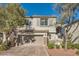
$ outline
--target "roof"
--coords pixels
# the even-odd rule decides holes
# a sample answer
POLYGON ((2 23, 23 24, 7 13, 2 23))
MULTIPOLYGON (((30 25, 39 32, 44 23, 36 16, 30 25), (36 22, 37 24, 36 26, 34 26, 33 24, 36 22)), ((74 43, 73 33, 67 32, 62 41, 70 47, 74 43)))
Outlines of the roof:
POLYGON ((43 17, 48 18, 56 18, 56 16, 27 16, 24 18, 43 18, 41 17, 45 18, 43 17))

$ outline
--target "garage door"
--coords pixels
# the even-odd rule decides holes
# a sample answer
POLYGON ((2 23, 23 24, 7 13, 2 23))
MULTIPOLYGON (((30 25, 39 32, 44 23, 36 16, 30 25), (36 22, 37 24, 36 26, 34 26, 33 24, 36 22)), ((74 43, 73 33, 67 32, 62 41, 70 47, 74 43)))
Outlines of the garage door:
POLYGON ((37 45, 44 45, 44 40, 43 36, 35 36, 34 39, 36 41, 32 42, 37 45))

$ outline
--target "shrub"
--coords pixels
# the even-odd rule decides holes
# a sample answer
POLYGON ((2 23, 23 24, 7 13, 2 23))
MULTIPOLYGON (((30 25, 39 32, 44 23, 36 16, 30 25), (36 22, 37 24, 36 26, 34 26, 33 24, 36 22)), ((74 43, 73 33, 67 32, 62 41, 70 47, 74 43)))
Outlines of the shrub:
POLYGON ((79 49, 79 44, 74 44, 74 47, 77 49, 79 49))
POLYGON ((2 51, 6 50, 10 48, 10 44, 7 42, 3 42, 5 43, 0 44, 0 51, 2 51))
POLYGON ((6 45, 1 44, 0 47, 0 51, 3 51, 8 49, 10 48, 6 45))
MULTIPOLYGON (((76 49, 74 48, 79 49, 79 44, 77 44, 67 43, 67 48, 70 49, 70 48, 74 49, 76 49)), ((64 48, 64 44, 62 44, 62 48, 64 48)))
MULTIPOLYGON (((67 44, 67 48, 70 49, 72 48, 73 50, 75 48, 74 44, 72 42, 68 41, 67 44)), ((62 43, 62 48, 66 48, 65 47, 64 45, 66 44, 62 43)))
POLYGON ((79 43, 75 44, 71 43, 73 42, 68 42, 67 47, 68 45, 68 49, 69 48, 75 49, 73 48, 79 49, 79 43))
POLYGON ((64 48, 64 43, 61 44, 62 48, 64 48))
POLYGON ((59 45, 55 45, 57 46, 55 47, 59 49, 61 47, 59 45))
POLYGON ((0 38, 0 43, 1 45, 2 41, 0 38))
POLYGON ((74 49, 75 48, 73 43, 69 42, 67 44, 67 48, 70 49, 70 48, 74 49))
POLYGON ((54 43, 50 43, 49 41, 48 46, 49 49, 55 48, 53 47, 55 46, 54 43))

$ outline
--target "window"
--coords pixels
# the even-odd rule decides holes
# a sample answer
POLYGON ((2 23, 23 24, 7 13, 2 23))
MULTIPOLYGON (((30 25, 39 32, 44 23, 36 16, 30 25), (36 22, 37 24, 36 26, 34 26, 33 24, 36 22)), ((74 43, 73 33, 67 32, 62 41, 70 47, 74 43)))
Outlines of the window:
POLYGON ((40 21, 40 26, 48 26, 48 19, 46 18, 41 18, 40 21))

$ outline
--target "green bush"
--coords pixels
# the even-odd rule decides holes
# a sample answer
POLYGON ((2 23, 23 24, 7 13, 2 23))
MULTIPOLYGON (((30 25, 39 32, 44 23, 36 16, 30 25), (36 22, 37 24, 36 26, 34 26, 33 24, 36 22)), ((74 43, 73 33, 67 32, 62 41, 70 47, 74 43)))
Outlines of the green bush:
POLYGON ((0 45, 0 51, 2 51, 6 50, 10 48, 10 46, 9 42, 5 42, 1 44, 0 45))
POLYGON ((72 48, 73 50, 75 48, 73 43, 69 42, 67 44, 67 48, 70 49, 72 48))
MULTIPOLYGON (((74 49, 76 49, 74 48, 79 49, 79 44, 77 44, 67 43, 67 48, 70 49, 70 48, 74 49)), ((62 44, 62 48, 64 48, 64 44, 62 44)))
POLYGON ((54 43, 50 43, 49 41, 48 46, 49 49, 55 48, 53 47, 55 46, 54 43))
POLYGON ((0 47, 0 51, 3 51, 9 49, 9 47, 5 45, 1 44, 0 47))
POLYGON ((73 48, 79 49, 79 43, 75 44, 71 42, 68 42, 67 44, 68 48, 70 48, 75 49, 73 48))
POLYGON ((61 44, 62 48, 64 48, 64 43, 61 44))
MULTIPOLYGON (((70 49, 74 49, 75 47, 73 43, 69 41, 67 43, 67 48, 70 49)), ((65 48, 65 44, 63 42, 62 44, 62 48, 65 48)))
POLYGON ((57 46, 55 47, 59 49, 61 47, 59 45, 55 45, 57 46))
POLYGON ((0 38, 0 43, 1 45, 2 41, 0 38))
POLYGON ((79 49, 79 44, 74 44, 74 47, 77 49, 79 49))

